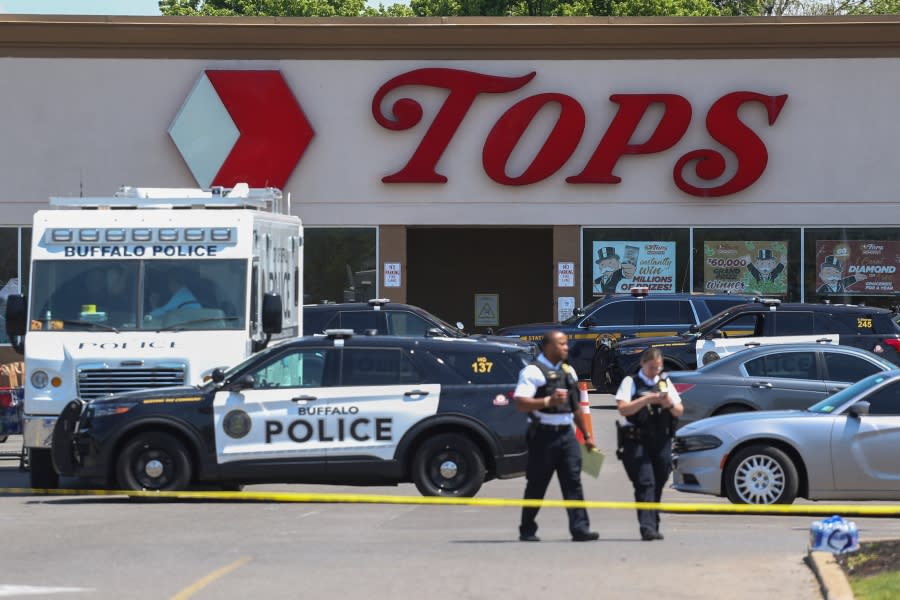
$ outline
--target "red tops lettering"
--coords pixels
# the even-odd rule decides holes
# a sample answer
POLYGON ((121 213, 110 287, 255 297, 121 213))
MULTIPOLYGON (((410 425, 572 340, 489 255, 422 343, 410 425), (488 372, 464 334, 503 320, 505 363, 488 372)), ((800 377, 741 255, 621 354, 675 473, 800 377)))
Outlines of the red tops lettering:
MULTIPOLYGON (((499 118, 485 138, 482 153, 483 170, 495 182, 505 185, 530 185, 550 177, 566 164, 582 140, 586 119, 584 109, 576 99, 562 93, 540 93, 518 101, 499 118), (557 122, 532 161, 519 176, 509 176, 506 171, 508 160, 533 119, 542 108, 552 103, 560 108, 557 122)), ((372 104, 373 117, 382 127, 394 131, 408 130, 423 119, 422 105, 407 96, 393 102, 389 116, 382 112, 382 104, 387 94, 401 87, 423 86, 447 90, 447 96, 406 165, 400 170, 383 178, 383 183, 447 183, 447 177, 435 171, 437 164, 463 120, 480 94, 506 94, 524 87, 536 76, 535 72, 519 77, 505 77, 447 68, 422 68, 404 73, 384 83, 374 96, 372 104)), ((772 96, 750 91, 734 91, 716 100, 706 114, 706 128, 711 138, 733 153, 738 163, 731 177, 721 184, 704 187, 700 183, 721 178, 727 171, 727 159, 718 150, 703 148, 686 153, 674 163, 673 178, 678 188, 689 195, 701 197, 722 197, 742 191, 758 180, 765 170, 768 160, 767 148, 757 134, 740 120, 738 112, 747 103, 759 104, 766 112, 769 126, 774 125, 787 99, 787 94, 772 96), (683 176, 691 170, 695 185, 683 176)), ((613 171, 623 156, 660 153, 672 148, 684 135, 691 123, 692 109, 690 102, 681 95, 657 93, 653 94, 612 94, 609 99, 618 106, 618 110, 588 161, 578 173, 565 179, 569 184, 617 184, 622 181, 613 171), (631 138, 652 105, 661 105, 662 116, 649 138, 639 144, 631 138)))

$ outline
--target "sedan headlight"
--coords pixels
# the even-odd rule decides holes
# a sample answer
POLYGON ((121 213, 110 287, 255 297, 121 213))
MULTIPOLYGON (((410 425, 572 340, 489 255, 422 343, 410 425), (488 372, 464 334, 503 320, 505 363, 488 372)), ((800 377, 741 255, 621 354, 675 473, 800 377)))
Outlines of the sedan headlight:
POLYGON ((673 449, 677 453, 686 453, 713 449, 718 447, 722 444, 722 440, 712 435, 703 434, 699 435, 676 436, 673 449))
POLYGON ((132 400, 131 401, 111 402, 107 402, 95 404, 89 404, 86 413, 87 418, 105 417, 106 416, 122 414, 126 413, 139 404, 141 402, 132 400))

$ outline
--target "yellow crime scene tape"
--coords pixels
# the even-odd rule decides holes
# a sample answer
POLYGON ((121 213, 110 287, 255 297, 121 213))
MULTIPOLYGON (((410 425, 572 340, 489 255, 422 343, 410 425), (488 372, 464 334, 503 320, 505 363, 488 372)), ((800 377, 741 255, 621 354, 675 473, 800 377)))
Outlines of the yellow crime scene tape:
POLYGON ((608 501, 536 500, 497 498, 430 497, 365 494, 246 491, 235 492, 221 491, 145 491, 76 489, 0 488, 0 496, 102 496, 109 497, 124 496, 141 499, 298 503, 428 505, 498 507, 579 508, 613 510, 633 510, 637 509, 656 510, 669 513, 779 515, 785 516, 834 515, 868 517, 900 517, 900 504, 865 505, 839 504, 748 505, 740 504, 662 502, 656 503, 608 501))

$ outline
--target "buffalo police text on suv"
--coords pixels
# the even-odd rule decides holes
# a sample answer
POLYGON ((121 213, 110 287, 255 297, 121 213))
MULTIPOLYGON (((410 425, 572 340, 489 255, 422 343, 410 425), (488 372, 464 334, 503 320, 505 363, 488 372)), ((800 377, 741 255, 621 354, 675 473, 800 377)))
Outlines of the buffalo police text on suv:
POLYGON ((198 481, 228 484, 276 483, 393 484, 412 481, 423 495, 473 496, 487 479, 516 477, 525 473, 527 416, 516 411, 511 400, 519 372, 531 359, 531 353, 522 346, 466 339, 357 336, 346 330, 284 342, 256 355, 228 371, 215 371, 212 381, 203 386, 150 390, 68 403, 53 433, 53 462, 58 472, 133 490, 181 490, 198 481))
POLYGON ((591 379, 597 391, 614 391, 615 387, 607 378, 608 348, 618 340, 639 336, 676 335, 726 309, 751 300, 750 296, 695 294, 682 293, 647 295, 646 288, 635 288, 630 295, 609 296, 598 300, 581 309, 576 309, 572 317, 562 322, 536 323, 503 328, 497 334, 529 341, 539 342, 545 332, 551 329, 558 329, 568 334, 570 350, 569 360, 581 379, 591 379))
POLYGON ((641 353, 649 347, 657 347, 662 351, 666 370, 694 369, 724 356, 746 348, 764 344, 814 342, 846 345, 861 348, 875 353, 895 364, 900 364, 900 326, 896 323, 890 310, 865 306, 794 303, 783 303, 775 299, 759 299, 753 302, 736 306, 677 336, 643 338, 621 341, 608 349, 607 379, 616 386, 626 374, 634 373, 638 368, 641 353))

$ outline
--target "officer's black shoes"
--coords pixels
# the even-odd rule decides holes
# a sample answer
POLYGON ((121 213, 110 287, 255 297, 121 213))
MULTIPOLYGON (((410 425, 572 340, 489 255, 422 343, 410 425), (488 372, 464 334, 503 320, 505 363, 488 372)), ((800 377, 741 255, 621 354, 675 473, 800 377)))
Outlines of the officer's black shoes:
POLYGON ((660 540, 664 539, 663 534, 658 531, 647 529, 640 529, 642 541, 647 541, 660 540))
POLYGON ((586 531, 584 532, 578 532, 573 535, 572 540, 577 542, 594 541, 599 540, 599 533, 591 531, 586 531))
POLYGON ((526 542, 541 542, 540 538, 536 534, 531 534, 525 535, 523 534, 519 536, 519 541, 526 542))

